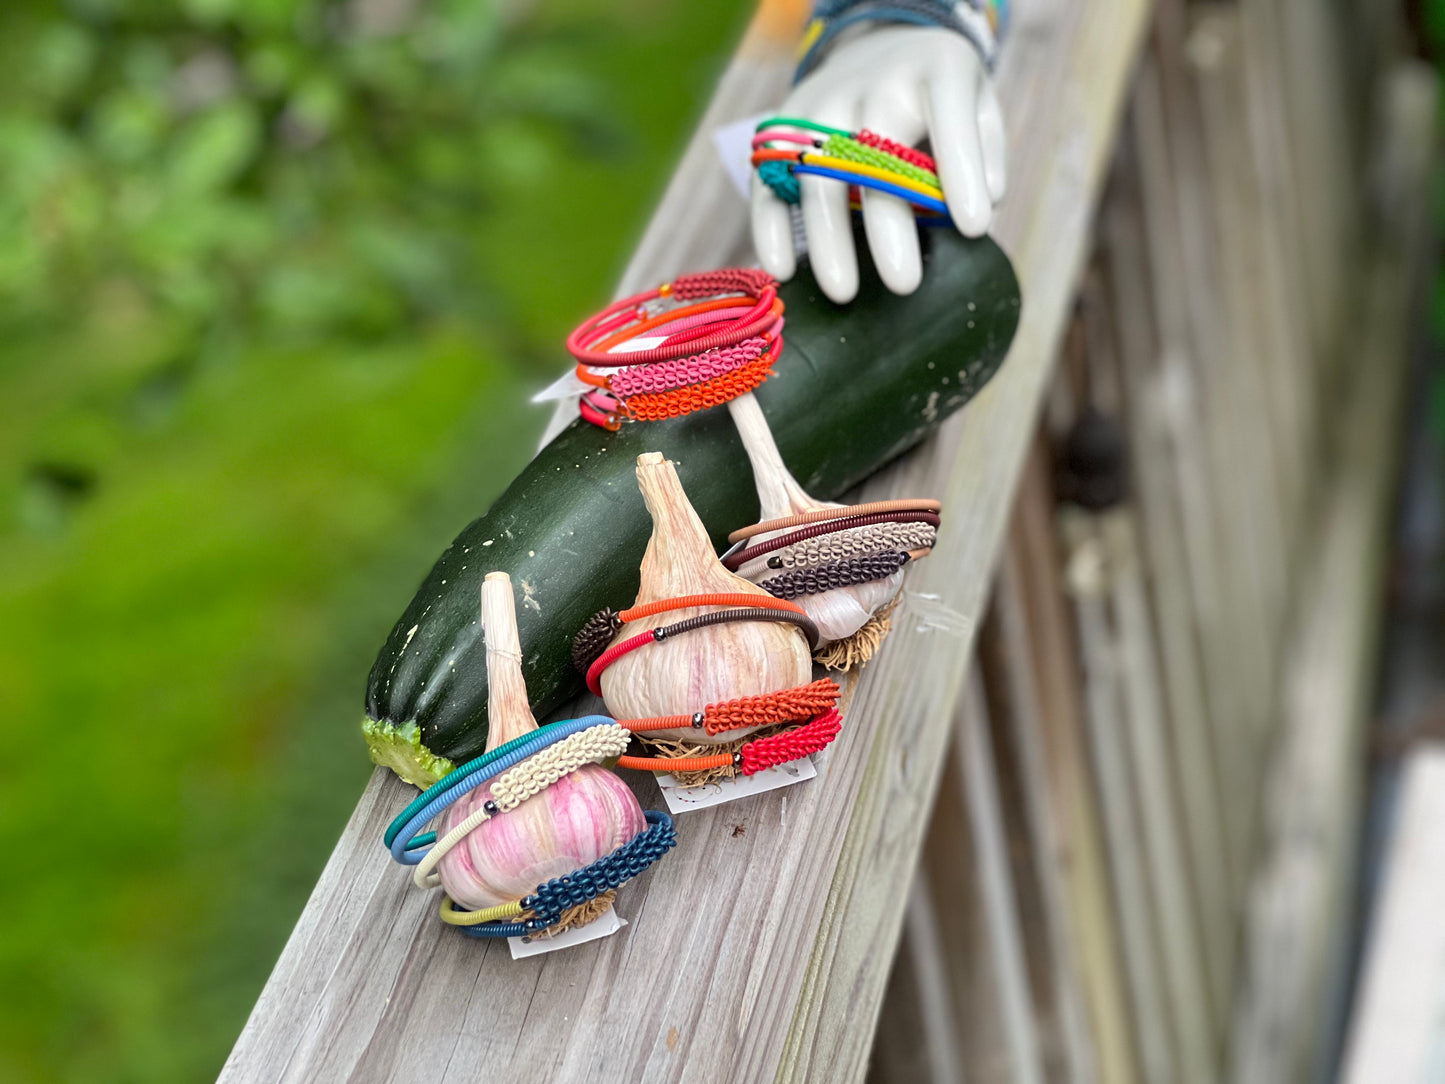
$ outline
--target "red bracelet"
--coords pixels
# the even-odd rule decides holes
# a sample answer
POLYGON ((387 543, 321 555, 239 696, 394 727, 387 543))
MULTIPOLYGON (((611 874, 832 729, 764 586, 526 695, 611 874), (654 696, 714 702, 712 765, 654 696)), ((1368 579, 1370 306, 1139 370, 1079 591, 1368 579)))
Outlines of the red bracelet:
POLYGON ((708 706, 702 712, 631 720, 619 720, 618 724, 635 733, 690 728, 704 730, 710 737, 731 730, 774 725, 790 721, 807 719, 820 714, 835 706, 841 692, 836 682, 824 677, 806 685, 774 692, 742 697, 708 706))
POLYGON ((841 730, 842 718, 835 709, 830 709, 800 726, 781 733, 746 743, 735 753, 696 757, 676 758, 622 756, 616 761, 619 767, 658 772, 700 771, 730 767, 744 775, 750 775, 774 766, 796 760, 825 748, 841 730))
POLYGON ((585 674, 593 663, 606 649, 610 641, 626 623, 656 614, 685 609, 723 606, 779 609, 801 614, 807 613, 798 603, 763 594, 735 592, 697 594, 664 599, 634 606, 619 612, 607 608, 590 617, 573 639, 572 656, 575 668, 585 674))
POLYGON ((567 339, 567 349, 579 362, 600 367, 619 367, 677 358, 739 343, 766 330, 781 317, 781 305, 776 296, 776 282, 762 270, 724 269, 713 272, 684 275, 658 288, 618 301, 578 326, 567 339), (610 349, 644 332, 710 309, 739 307, 736 299, 717 298, 722 294, 743 294, 755 302, 742 316, 726 322, 724 328, 707 331, 708 324, 676 333, 657 347, 618 355, 610 349), (668 297, 684 300, 714 298, 649 317, 641 306, 668 297))
POLYGON ((766 380, 782 349, 783 306, 772 277, 759 270, 727 269, 683 276, 658 288, 615 303, 577 327, 567 339, 567 348, 577 361, 577 378, 597 389, 583 395, 579 410, 586 421, 616 431, 624 420, 659 420, 678 417, 721 404, 755 389, 766 380), (644 337, 661 339, 655 346, 631 351, 624 347, 644 337), (653 311, 647 307, 659 302, 689 302, 653 311))

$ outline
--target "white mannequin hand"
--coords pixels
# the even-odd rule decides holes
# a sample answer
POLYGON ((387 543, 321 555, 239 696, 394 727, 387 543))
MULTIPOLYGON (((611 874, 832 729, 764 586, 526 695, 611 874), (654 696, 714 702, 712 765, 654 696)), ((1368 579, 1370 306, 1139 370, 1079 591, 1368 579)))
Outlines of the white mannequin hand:
MULTIPOLYGON (((1002 199, 1006 188, 1004 123, 990 78, 974 46, 957 32, 936 28, 876 26, 837 44, 814 72, 796 86, 779 113, 852 131, 864 128, 910 146, 928 136, 945 198, 957 227, 965 236, 982 236, 990 225, 993 205, 1002 199)), ((835 302, 846 303, 856 295, 859 279, 846 184, 825 177, 799 176, 802 210, 811 266, 824 293, 835 302)), ((866 188, 861 194, 865 232, 874 262, 885 285, 896 294, 910 294, 921 282, 922 266, 915 214, 906 200, 866 188)), ((751 203, 754 246, 762 266, 781 281, 792 277, 796 264, 789 207, 753 174, 751 203)))

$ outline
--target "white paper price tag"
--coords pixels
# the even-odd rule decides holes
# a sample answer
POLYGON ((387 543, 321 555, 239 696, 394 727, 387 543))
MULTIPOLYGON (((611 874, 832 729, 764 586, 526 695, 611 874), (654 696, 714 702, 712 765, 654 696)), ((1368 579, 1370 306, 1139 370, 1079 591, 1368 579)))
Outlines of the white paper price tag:
POLYGON ((678 814, 719 805, 781 788, 815 778, 817 773, 811 758, 802 758, 748 776, 738 775, 733 778, 697 787, 681 787, 671 774, 661 774, 656 777, 669 813, 678 814))
POLYGON ((583 944, 609 936, 624 927, 627 923, 619 917, 614 909, 610 908, 591 923, 548 937, 513 937, 508 939, 511 956, 514 960, 543 954, 583 944))

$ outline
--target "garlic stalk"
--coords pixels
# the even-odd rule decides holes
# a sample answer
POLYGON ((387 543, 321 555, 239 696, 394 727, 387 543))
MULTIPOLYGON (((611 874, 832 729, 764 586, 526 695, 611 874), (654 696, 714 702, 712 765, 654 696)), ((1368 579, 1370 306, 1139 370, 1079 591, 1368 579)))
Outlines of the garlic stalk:
MULTIPOLYGON (((838 503, 818 501, 805 492, 784 464, 763 412, 753 394, 742 395, 727 404, 750 461, 761 506, 760 522, 821 509, 846 507, 838 503)), ((902 587, 904 568, 883 579, 796 598, 818 627, 821 645, 845 639, 859 631, 876 613, 890 603, 902 587)), ((774 574, 762 558, 744 564, 739 571, 750 580, 763 580, 774 574)), ((777 531, 758 535, 753 541, 760 542, 787 532, 777 531)))
MULTIPOLYGON (((504 814, 482 822, 441 859, 437 869, 447 894, 464 909, 480 909, 524 898, 544 882, 580 869, 617 849, 646 828, 642 810, 632 792, 616 775, 597 765, 584 765, 504 814)), ((506 572, 487 574, 480 593, 489 687, 487 751, 537 729, 521 670, 521 654, 512 585, 506 572)), ((486 786, 477 788, 448 808, 438 834, 443 836, 489 798, 486 786)))
MULTIPOLYGON (((607 707, 616 718, 640 718, 693 713, 710 704, 800 686, 811 680, 812 664, 806 637, 792 624, 767 622, 735 622, 701 628, 623 655, 602 674, 601 685, 607 707)), ((657 452, 638 456, 636 475, 654 527, 640 567, 640 586, 635 605, 702 593, 742 593, 768 596, 763 589, 726 569, 716 556, 706 530, 686 496, 673 464, 657 452)), ((738 740, 757 728, 738 729, 714 736, 688 728, 650 732, 649 739, 678 740, 698 744, 723 744, 738 740)), ((613 642, 707 611, 702 608, 676 610, 629 622, 613 642)))

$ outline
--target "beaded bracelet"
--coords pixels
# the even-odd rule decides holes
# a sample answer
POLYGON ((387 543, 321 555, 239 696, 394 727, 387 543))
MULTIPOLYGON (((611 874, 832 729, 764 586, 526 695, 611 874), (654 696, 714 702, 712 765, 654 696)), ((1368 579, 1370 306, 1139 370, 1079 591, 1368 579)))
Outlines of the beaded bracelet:
POLYGON ((579 325, 567 339, 567 348, 577 361, 577 378, 594 389, 581 399, 581 414, 587 421, 615 430, 625 420, 661 420, 720 405, 763 384, 780 354, 784 307, 771 276, 757 269, 723 269, 712 272, 683 275, 653 290, 618 301, 579 325))
POLYGON ((797 569, 760 581, 759 586, 780 598, 789 599, 871 582, 891 576, 912 559, 910 554, 905 552, 885 552, 831 562, 811 568, 797 569))
POLYGON ((676 597, 637 605, 619 612, 606 608, 589 618, 574 638, 572 652, 574 667, 583 675, 606 649, 609 642, 629 622, 661 613, 693 608, 725 606, 787 610, 804 616, 805 611, 797 604, 754 593, 710 593, 676 597))
POLYGON ((586 674, 586 682, 590 691, 601 697, 601 677, 603 672, 620 657, 649 644, 663 641, 671 637, 701 628, 737 621, 763 621, 789 623, 799 627, 807 638, 811 652, 819 642, 819 632, 814 622, 800 607, 798 611, 761 606, 744 609, 735 609, 699 615, 668 625, 648 630, 608 648, 590 664, 586 674))
MULTIPOLYGON (((779 547, 766 558, 766 567, 773 570, 815 567, 829 562, 882 552, 927 552, 936 542, 936 525, 926 522, 885 522, 822 534, 779 547)), ((816 530, 816 526, 799 533, 816 530)))
POLYGON ((557 924, 566 910, 587 903, 641 873, 676 844, 676 831, 671 817, 662 811, 645 811, 647 828, 615 851, 572 873, 545 882, 532 894, 519 901, 470 912, 458 912, 450 897, 444 897, 439 912, 443 922, 460 928, 463 933, 474 938, 502 938, 532 934, 557 924))
POLYGON ((936 512, 904 510, 847 515, 805 525, 799 529, 748 545, 748 539, 741 539, 722 556, 721 561, 730 571, 736 571, 744 565, 768 553, 824 536, 882 524, 922 524, 935 529, 942 522, 936 512))

